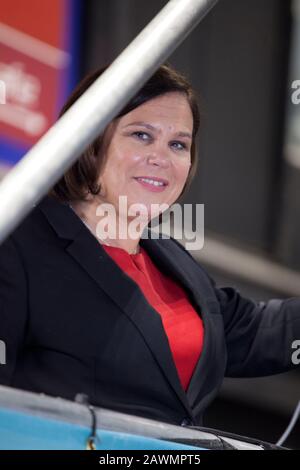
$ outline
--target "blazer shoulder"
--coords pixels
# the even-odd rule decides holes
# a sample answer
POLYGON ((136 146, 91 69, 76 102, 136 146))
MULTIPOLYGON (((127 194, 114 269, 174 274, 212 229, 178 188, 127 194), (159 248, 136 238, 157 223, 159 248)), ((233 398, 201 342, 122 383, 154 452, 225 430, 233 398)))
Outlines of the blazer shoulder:
MULTIPOLYGON (((215 282, 210 276, 199 260, 198 260, 192 255, 190 251, 187 250, 181 242, 174 238, 164 234, 160 234, 162 237, 156 240, 162 248, 163 247, 174 259, 178 259, 178 263, 188 264, 191 269, 195 269, 208 279, 209 283, 213 284, 214 286, 215 282)), ((150 238, 153 231, 149 228, 148 230, 150 238)))
POLYGON ((33 206, 31 210, 7 238, 13 241, 18 250, 23 253, 38 253, 43 246, 46 249, 49 245, 56 245, 58 242, 58 238, 53 228, 43 213, 40 208, 40 204, 33 206))
POLYGON ((30 212, 19 224, 13 231, 10 236, 14 240, 19 243, 24 242, 27 240, 31 240, 37 235, 43 233, 44 236, 49 231, 50 227, 45 218, 41 212, 38 206, 34 206, 30 212))

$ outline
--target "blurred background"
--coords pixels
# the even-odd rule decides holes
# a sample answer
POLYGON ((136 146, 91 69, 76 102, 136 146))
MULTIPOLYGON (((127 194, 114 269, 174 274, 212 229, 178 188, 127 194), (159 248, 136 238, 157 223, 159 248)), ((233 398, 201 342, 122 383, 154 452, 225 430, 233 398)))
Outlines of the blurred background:
MULTIPOLYGON (((294 81, 300 79, 300 0, 220 0, 218 4, 170 58, 170 62, 189 77, 199 94, 202 114, 202 127, 199 138, 199 171, 184 202, 205 204, 205 248, 191 254, 201 261, 220 286, 233 285, 244 295, 259 300, 300 296, 300 104, 292 98, 294 81)), ((113 60, 167 2, 161 0, 1 0, 0 17, 0 78, 6 85, 6 106, 0 106, 0 172, 2 178, 53 123, 63 102, 75 83, 87 73, 113 60)), ((205 426, 275 442, 283 432, 300 397, 300 370, 291 373, 261 379, 226 379, 220 395, 206 414, 205 426)), ((300 449, 300 426, 299 422, 285 445, 300 449)))

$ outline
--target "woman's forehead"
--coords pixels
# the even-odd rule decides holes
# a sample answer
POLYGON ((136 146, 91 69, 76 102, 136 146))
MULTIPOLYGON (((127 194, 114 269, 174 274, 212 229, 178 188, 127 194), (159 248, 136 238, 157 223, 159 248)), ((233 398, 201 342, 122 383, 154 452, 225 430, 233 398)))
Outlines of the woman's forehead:
POLYGON ((119 125, 124 126, 132 124, 135 125, 142 123, 146 123, 151 120, 158 121, 163 121, 165 120, 180 124, 181 122, 184 123, 184 127, 192 129, 193 123, 193 115, 188 101, 184 93, 172 92, 154 98, 142 104, 120 118, 118 120, 119 125))

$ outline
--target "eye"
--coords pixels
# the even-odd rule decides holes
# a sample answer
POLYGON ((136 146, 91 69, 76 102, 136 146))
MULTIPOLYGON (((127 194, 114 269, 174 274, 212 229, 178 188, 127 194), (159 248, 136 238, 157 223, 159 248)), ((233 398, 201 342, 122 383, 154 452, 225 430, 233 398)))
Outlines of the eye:
POLYGON ((187 150, 188 148, 186 143, 184 142, 177 141, 173 141, 172 143, 171 141, 171 146, 176 150, 187 150))
POLYGON ((143 141, 147 141, 151 140, 151 138, 150 134, 147 133, 142 131, 136 131, 132 133, 132 135, 137 137, 138 139, 143 141))

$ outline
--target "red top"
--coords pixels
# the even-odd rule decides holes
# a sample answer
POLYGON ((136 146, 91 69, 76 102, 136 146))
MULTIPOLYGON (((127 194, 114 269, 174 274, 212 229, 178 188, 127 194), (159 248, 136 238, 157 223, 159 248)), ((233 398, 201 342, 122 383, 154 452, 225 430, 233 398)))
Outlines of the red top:
POLYGON ((190 302, 186 293, 182 287, 168 276, 162 273, 156 266, 143 248, 140 248, 140 253, 132 255, 121 248, 102 245, 105 250, 124 272, 134 280, 139 286, 150 305, 160 314, 181 383, 183 388, 187 390, 191 378, 195 367, 199 359, 203 346, 204 330, 202 320, 190 302))

